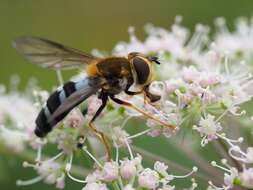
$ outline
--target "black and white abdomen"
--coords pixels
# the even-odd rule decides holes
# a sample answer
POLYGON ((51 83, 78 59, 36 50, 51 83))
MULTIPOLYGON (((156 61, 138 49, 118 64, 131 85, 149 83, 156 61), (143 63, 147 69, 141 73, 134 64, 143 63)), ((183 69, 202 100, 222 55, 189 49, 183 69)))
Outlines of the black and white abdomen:
POLYGON ((94 78, 86 78, 76 82, 70 81, 66 83, 51 94, 47 101, 41 110, 35 122, 36 124, 35 134, 39 137, 43 137, 47 135, 53 128, 57 123, 64 119, 67 114, 76 106, 93 94, 96 93, 100 86, 100 82, 94 78))

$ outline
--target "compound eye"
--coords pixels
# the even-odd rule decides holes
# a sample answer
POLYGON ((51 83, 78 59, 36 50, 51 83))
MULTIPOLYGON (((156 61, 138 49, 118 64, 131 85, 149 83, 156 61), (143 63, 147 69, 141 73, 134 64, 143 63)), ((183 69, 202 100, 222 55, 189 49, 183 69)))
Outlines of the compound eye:
POLYGON ((139 57, 135 57, 134 59, 133 57, 133 65, 135 69, 137 75, 138 83, 141 84, 146 84, 144 83, 148 80, 150 72, 149 64, 143 59, 139 57))

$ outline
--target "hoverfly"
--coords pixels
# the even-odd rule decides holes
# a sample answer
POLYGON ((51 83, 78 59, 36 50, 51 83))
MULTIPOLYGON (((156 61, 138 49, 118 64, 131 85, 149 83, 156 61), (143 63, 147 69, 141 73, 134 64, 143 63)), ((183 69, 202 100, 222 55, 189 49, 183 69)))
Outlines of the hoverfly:
POLYGON ((160 64, 157 57, 151 56, 146 56, 140 53, 136 52, 129 53, 127 57, 116 57, 116 56, 101 58, 97 57, 73 48, 67 47, 59 43, 45 39, 34 37, 20 37, 15 40, 13 44, 17 51, 21 54, 28 60, 33 63, 41 66, 45 68, 59 69, 72 68, 79 66, 86 65, 86 69, 87 77, 77 82, 69 81, 52 93, 48 99, 45 105, 41 110, 37 117, 36 122, 35 134, 39 137, 44 137, 52 130, 54 126, 62 120, 70 111, 89 97, 94 94, 98 93, 98 98, 102 100, 102 104, 101 105, 89 123, 90 128, 97 134, 104 144, 109 157, 110 157, 109 145, 104 134, 96 129, 93 125, 93 123, 105 107, 109 99, 121 105, 130 107, 140 112, 146 116, 158 122, 162 125, 175 130, 175 125, 171 125, 159 120, 153 116, 138 108, 132 104, 116 97, 116 95, 123 91, 129 95, 134 95, 143 93, 151 102, 159 101, 160 96, 153 94, 149 91, 149 86, 153 80, 154 76, 154 63, 160 64), (133 85, 138 85, 140 90, 136 92, 130 91, 129 88, 133 85))

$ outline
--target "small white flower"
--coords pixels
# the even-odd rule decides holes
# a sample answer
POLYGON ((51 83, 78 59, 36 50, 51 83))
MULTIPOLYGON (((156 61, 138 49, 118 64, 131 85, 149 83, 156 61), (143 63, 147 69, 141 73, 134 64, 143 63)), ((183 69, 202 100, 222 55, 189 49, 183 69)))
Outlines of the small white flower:
POLYGON ((169 80, 168 80, 164 83, 166 83, 166 90, 168 94, 174 93, 174 91, 180 87, 180 85, 181 87, 183 83, 184 82, 179 79, 171 79, 169 80))
POLYGON ((10 130, 4 126, 2 125, 0 128, 0 136, 1 140, 4 144, 5 145, 11 150, 18 153, 18 152, 22 152, 25 148, 25 142, 27 139, 27 134, 23 132, 19 132, 18 130, 10 130))
POLYGON ((88 111, 87 116, 92 117, 96 112, 100 106, 101 106, 102 102, 101 100, 94 96, 93 96, 89 98, 88 101, 88 111))
POLYGON ((62 176, 56 179, 56 187, 60 189, 63 189, 65 186, 65 175, 62 175, 62 176))
POLYGON ((76 128, 82 127, 82 126, 84 123, 84 118, 81 112, 79 111, 81 110, 75 109, 73 110, 69 113, 64 121, 64 125, 67 127, 71 127, 76 128))
MULTIPOLYGON (((60 164, 56 162, 52 161, 44 161, 37 165, 36 165, 35 169, 36 169, 39 175, 43 177, 46 183, 50 184, 60 183, 61 180, 65 180, 60 178, 63 174, 63 172, 60 164)), ((57 184, 59 185, 61 184, 57 184)))
POLYGON ((120 173, 123 179, 130 179, 134 176, 135 176, 137 172, 136 163, 135 164, 134 160, 130 160, 126 159, 126 160, 121 161, 120 168, 120 173))
POLYGON ((230 172, 229 174, 227 173, 224 174, 224 183, 226 186, 233 187, 233 183, 235 178, 239 176, 238 171, 236 168, 230 168, 230 172))
POLYGON ((247 168, 249 169, 244 168, 242 172, 240 174, 240 178, 242 183, 249 185, 253 185, 253 168, 247 168))
POLYGON ((117 162, 111 161, 113 162, 106 162, 104 165, 102 172, 102 179, 107 182, 111 182, 117 179, 119 175, 119 167, 117 162))
POLYGON ((87 183, 91 183, 99 181, 102 177, 101 175, 101 171, 99 170, 95 170, 94 172, 90 173, 86 176, 86 179, 87 183))
POLYGON ((126 147, 126 140, 128 144, 131 144, 132 140, 131 142, 131 139, 126 138, 130 136, 125 130, 124 130, 120 127, 114 127, 112 131, 112 137, 119 146, 126 147))
POLYGON ((220 131, 222 129, 219 123, 215 122, 215 117, 212 115, 208 114, 206 118, 201 118, 199 123, 199 127, 195 128, 199 133, 200 131, 200 135, 202 136, 206 136, 209 141, 210 141, 217 138, 216 133, 220 131))
POLYGON ((159 175, 156 171, 149 169, 151 168, 147 168, 139 174, 138 179, 139 186, 142 187, 150 189, 154 189, 158 186, 159 182, 159 175))
POLYGON ((143 169, 142 164, 142 156, 139 154, 137 154, 137 155, 133 160, 136 166, 137 170, 137 171, 141 171, 143 169))
POLYGON ((183 68, 182 77, 185 82, 191 83, 195 81, 197 81, 200 76, 199 70, 198 72, 197 69, 193 66, 189 66, 191 67, 185 68, 187 67, 183 68))
POLYGON ((98 183, 92 182, 94 183, 89 183, 81 190, 108 190, 107 186, 105 185, 107 184, 102 183, 98 183))
POLYGON ((253 147, 248 147, 247 150, 246 154, 246 158, 248 163, 253 163, 253 147))
POLYGON ((162 133, 162 127, 158 125, 157 124, 154 120, 148 119, 146 123, 148 127, 150 127, 151 130, 146 134, 152 137, 156 137, 161 135, 162 133))
POLYGON ((124 188, 123 190, 134 190, 136 189, 131 186, 133 185, 127 184, 124 188))
POLYGON ((48 184, 52 184, 56 183, 57 179, 57 176, 56 175, 52 173, 53 174, 48 175, 45 179, 44 181, 48 184))
POLYGON ((68 155, 72 153, 72 151, 76 149, 76 141, 75 137, 71 134, 67 133, 62 133, 58 135, 57 136, 56 141, 58 144, 57 148, 60 150, 62 150, 65 154, 69 154, 68 155))
POLYGON ((165 177, 169 174, 167 172, 168 166, 161 162, 157 161, 156 161, 154 165, 154 170, 155 170, 160 174, 165 177))
POLYGON ((201 87, 206 88, 208 86, 217 84, 221 82, 221 78, 217 73, 211 72, 202 72, 198 82, 199 83, 201 87))
POLYGON ((43 162, 37 166, 37 170, 40 175, 45 176, 46 176, 51 173, 60 169, 60 164, 57 163, 52 161, 45 161, 43 162))

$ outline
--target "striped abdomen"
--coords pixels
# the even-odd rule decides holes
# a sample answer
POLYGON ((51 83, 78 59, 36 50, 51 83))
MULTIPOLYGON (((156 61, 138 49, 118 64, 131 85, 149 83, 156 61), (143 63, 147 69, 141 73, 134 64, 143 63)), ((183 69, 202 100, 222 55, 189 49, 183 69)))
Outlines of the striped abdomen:
POLYGON ((45 106, 41 110, 36 120, 36 125, 35 134, 39 137, 43 137, 47 135, 51 131, 55 125, 59 122, 76 106, 93 94, 96 93, 100 86, 99 81, 95 78, 86 78, 76 82, 71 81, 66 83, 61 87, 51 94, 47 101, 45 106))

